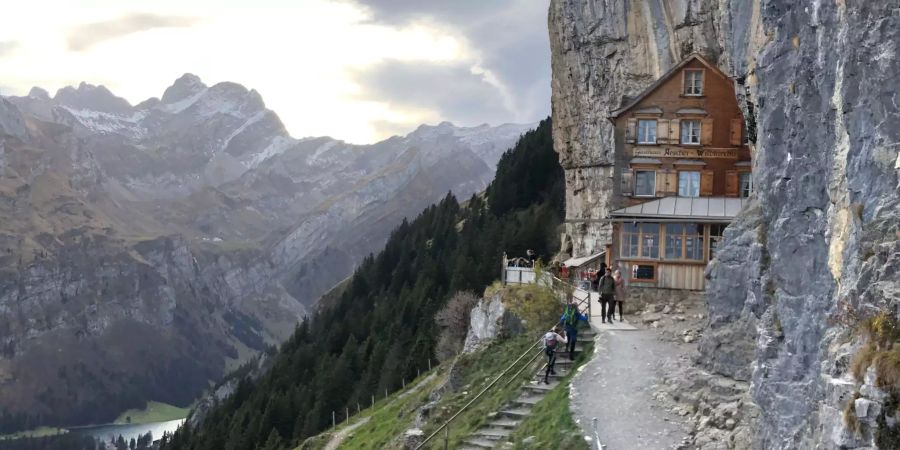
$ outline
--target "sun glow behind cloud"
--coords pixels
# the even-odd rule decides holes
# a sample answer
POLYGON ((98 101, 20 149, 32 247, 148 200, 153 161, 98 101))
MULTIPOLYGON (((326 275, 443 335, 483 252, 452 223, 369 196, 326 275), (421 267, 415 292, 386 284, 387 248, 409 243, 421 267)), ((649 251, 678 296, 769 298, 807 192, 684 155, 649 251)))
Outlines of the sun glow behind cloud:
MULTIPOLYGON (((360 143, 382 139, 388 132, 408 131, 420 123, 444 119, 435 108, 410 106, 368 96, 358 74, 384 63, 457 65, 479 72, 479 52, 463 37, 450 30, 424 21, 394 27, 372 22, 366 10, 351 3, 320 0, 239 2, 201 0, 192 2, 165 0, 151 2, 94 0, 77 2, 44 0, 21 3, 0 17, 0 40, 6 50, 0 56, 0 85, 4 95, 24 95, 34 85, 51 91, 83 81, 104 85, 133 104, 157 96, 185 71, 199 75, 207 84, 230 80, 260 91, 269 108, 278 113, 293 136, 328 135, 360 143), (88 28, 85 24, 104 24, 88 28)), ((502 84, 485 72, 482 77, 502 89, 502 84)))

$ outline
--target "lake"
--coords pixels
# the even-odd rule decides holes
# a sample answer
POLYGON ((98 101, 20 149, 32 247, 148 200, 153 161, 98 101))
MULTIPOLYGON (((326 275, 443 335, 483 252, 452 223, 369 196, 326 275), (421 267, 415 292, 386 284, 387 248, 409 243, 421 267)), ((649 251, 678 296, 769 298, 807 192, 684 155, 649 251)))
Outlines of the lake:
POLYGON ((92 436, 105 441, 109 441, 111 437, 116 438, 121 434, 127 442, 132 438, 136 439, 140 436, 145 434, 151 432, 154 440, 161 438, 164 432, 174 432, 184 421, 184 419, 177 419, 168 421, 143 424, 112 424, 82 427, 70 428, 69 431, 74 434, 80 436, 92 436))

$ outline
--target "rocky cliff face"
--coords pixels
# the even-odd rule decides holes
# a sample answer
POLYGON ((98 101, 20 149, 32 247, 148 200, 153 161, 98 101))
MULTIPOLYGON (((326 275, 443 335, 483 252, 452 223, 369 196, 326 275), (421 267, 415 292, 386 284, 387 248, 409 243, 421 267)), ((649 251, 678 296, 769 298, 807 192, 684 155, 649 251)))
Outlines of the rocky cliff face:
MULTIPOLYGON (((555 146, 567 170, 567 218, 594 219, 605 217, 611 207, 608 193, 615 189, 613 131, 605 116, 686 55, 697 50, 735 79, 737 93, 753 141, 756 200, 729 228, 718 260, 709 265, 707 299, 711 317, 701 344, 700 362, 708 369, 737 379, 750 380, 752 396, 761 412, 755 448, 891 448, 884 438, 897 419, 890 396, 848 374, 849 359, 859 346, 855 323, 882 310, 896 317, 900 308, 900 185, 897 180, 900 169, 900 115, 898 98, 900 3, 894 1, 860 2, 709 1, 595 1, 553 0, 550 9, 550 32, 553 54, 553 105, 555 146), (859 389, 863 398, 853 406, 863 425, 859 431, 848 429, 841 412, 859 389)), ((598 223, 587 220, 566 227, 575 252, 583 254, 609 233, 598 223)))
POLYGON ((460 128, 448 123, 422 127, 408 135, 363 147, 328 138, 293 139, 256 92, 230 82, 207 86, 194 75, 184 75, 160 97, 132 106, 105 88, 83 84, 62 89, 53 97, 37 87, 27 96, 0 99, 0 431, 47 423, 67 425, 107 420, 147 399, 186 404, 225 370, 272 343, 282 341, 320 295, 350 273, 358 260, 380 247, 396 224, 452 191, 461 197, 485 189, 501 152, 510 147, 530 125, 460 128))

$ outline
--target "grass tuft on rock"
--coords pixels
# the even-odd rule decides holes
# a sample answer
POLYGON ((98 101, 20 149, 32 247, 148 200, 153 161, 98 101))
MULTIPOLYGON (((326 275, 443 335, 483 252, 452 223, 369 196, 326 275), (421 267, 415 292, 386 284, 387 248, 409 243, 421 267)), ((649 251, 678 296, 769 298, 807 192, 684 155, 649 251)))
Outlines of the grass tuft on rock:
POLYGON ((860 435, 862 432, 862 424, 856 414, 855 407, 855 400, 861 397, 859 392, 857 391, 846 404, 843 411, 843 420, 846 426, 853 431, 856 435, 860 435))
POLYGON ((879 387, 886 390, 900 391, 900 348, 895 347, 890 350, 880 351, 875 355, 872 361, 876 372, 876 382, 879 387))
POLYGON ((877 352, 875 347, 872 343, 867 343, 856 353, 851 361, 850 368, 854 378, 860 381, 864 380, 865 372, 870 366, 877 352))

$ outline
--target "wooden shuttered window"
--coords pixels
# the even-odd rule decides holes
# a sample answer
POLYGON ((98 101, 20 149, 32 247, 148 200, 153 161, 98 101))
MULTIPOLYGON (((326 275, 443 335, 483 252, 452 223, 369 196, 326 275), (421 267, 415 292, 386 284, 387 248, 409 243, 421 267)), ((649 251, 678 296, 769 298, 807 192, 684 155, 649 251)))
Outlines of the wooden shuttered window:
POLYGON ((714 172, 710 170, 701 170, 700 185, 700 196, 712 196, 714 188, 714 172))
POLYGON ((636 142, 637 124, 637 119, 633 118, 629 118, 626 122, 625 139, 625 143, 632 143, 632 144, 636 142))
POLYGON ((664 175, 665 180, 665 195, 677 195, 678 191, 678 175, 677 171, 673 170, 667 170, 664 175))
POLYGON ((669 122, 669 143, 675 145, 680 144, 681 134, 681 123, 680 119, 671 119, 669 122))
POLYGON ((634 191, 633 172, 631 169, 623 169, 621 176, 621 192, 623 196, 632 196, 634 191))
POLYGON ((671 169, 662 169, 656 171, 656 197, 663 197, 671 195, 676 195, 678 191, 678 172, 671 169))
POLYGON ((743 127, 743 120, 739 118, 731 119, 730 136, 730 145, 737 146, 742 145, 743 127))
POLYGON ((713 118, 705 118, 701 120, 701 129, 700 144, 705 146, 712 145, 713 129, 713 118))
POLYGON ((663 170, 657 170, 656 175, 656 197, 664 197, 666 192, 667 186, 666 187, 667 181, 667 171, 663 170))
POLYGON ((734 170, 726 171, 725 184, 725 193, 727 197, 738 197, 740 188, 739 177, 739 173, 734 170))
POLYGON ((657 119, 657 144, 670 144, 669 120, 663 119, 657 119))

